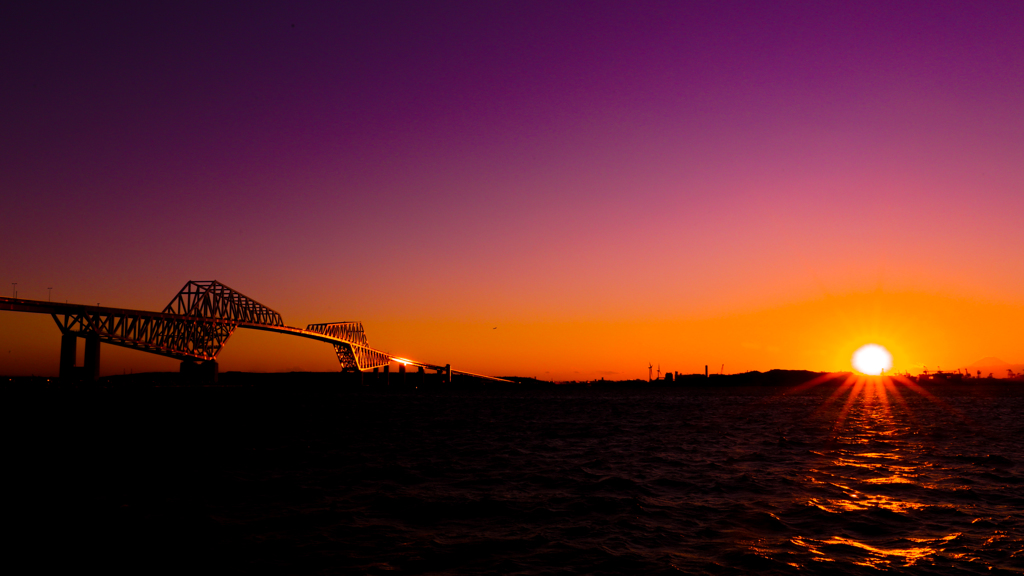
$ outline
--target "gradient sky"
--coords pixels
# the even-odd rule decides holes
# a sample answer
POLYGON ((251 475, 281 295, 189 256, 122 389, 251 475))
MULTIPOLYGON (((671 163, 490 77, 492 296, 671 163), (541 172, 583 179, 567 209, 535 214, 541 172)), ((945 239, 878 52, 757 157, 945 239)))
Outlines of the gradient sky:
MULTIPOLYGON (((287 324, 363 320, 371 344, 394 354, 483 373, 561 379, 646 377, 649 360, 666 370, 696 372, 725 363, 725 372, 782 368, 848 371, 851 352, 867 341, 890 347, 897 370, 963 367, 987 355, 1024 363, 1024 2, 348 2, 338 6, 76 5, 33 3, 6 9, 0 28, 0 231, 0 288, 26 298, 54 300, 160 310, 187 280, 218 280, 279 311, 287 324)), ((221 370, 335 370, 339 365, 329 345, 239 330, 220 354, 221 370)), ((60 333, 49 316, 0 312, 0 374, 57 374, 60 333)), ((178 368, 170 359, 104 345, 102 374, 178 368)))

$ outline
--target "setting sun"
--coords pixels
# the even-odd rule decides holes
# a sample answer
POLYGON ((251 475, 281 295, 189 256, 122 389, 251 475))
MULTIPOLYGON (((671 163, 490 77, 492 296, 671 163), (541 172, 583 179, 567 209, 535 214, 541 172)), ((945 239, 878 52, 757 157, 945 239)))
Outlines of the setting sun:
POLYGON ((857 350, 852 356, 851 363, 856 370, 867 375, 878 375, 892 367, 892 355, 883 347, 876 344, 866 344, 857 350))

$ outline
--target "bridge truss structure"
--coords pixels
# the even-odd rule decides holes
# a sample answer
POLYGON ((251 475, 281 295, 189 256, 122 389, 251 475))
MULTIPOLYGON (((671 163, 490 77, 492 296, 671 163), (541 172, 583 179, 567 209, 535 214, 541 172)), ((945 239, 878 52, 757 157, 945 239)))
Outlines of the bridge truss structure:
POLYGON ((61 361, 61 377, 74 365, 76 338, 86 338, 86 369, 94 379, 98 374, 99 342, 175 358, 185 363, 194 362, 213 363, 228 339, 238 327, 292 335, 332 344, 344 371, 359 372, 388 367, 391 362, 431 369, 450 376, 453 372, 495 380, 499 379, 463 371, 452 371, 450 365, 440 366, 397 357, 369 346, 362 324, 358 322, 343 322, 312 324, 303 329, 286 326, 278 312, 215 280, 211 281, 189 281, 161 312, 147 311, 0 297, 0 310, 51 314, 62 334, 61 361))

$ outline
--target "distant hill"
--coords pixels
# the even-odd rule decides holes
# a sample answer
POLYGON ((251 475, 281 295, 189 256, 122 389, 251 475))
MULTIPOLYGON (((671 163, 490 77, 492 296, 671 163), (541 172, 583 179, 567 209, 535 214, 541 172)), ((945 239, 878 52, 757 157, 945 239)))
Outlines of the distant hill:
POLYGON ((1007 378, 1007 370, 1011 370, 1016 373, 1024 372, 1024 364, 1012 364, 995 357, 986 357, 966 367, 973 373, 980 371, 982 377, 987 377, 990 373, 997 378, 1007 378))
POLYGON ((1006 368, 1011 367, 1009 363, 995 357, 986 357, 970 365, 969 368, 990 367, 994 367, 998 368, 1001 367, 1006 368))

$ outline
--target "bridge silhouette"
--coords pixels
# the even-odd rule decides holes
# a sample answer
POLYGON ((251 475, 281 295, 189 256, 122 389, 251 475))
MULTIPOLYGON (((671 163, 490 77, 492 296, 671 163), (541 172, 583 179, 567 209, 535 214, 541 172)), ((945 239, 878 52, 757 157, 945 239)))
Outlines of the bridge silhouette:
POLYGON ((452 369, 450 364, 436 365, 395 356, 369 346, 362 324, 358 322, 342 322, 311 324, 304 329, 286 326, 279 313, 217 281, 189 281, 161 312, 148 311, 0 297, 0 310, 51 314, 61 332, 60 375, 61 380, 96 380, 99 376, 100 342, 179 359, 181 373, 206 381, 216 381, 218 371, 217 356, 237 327, 297 336, 332 344, 344 372, 388 371, 391 363, 397 363, 402 374, 408 366, 416 366, 421 374, 426 369, 433 370, 449 383, 453 373, 500 381, 506 380, 475 373, 452 369), (75 366, 78 337, 85 340, 84 367, 75 366))

